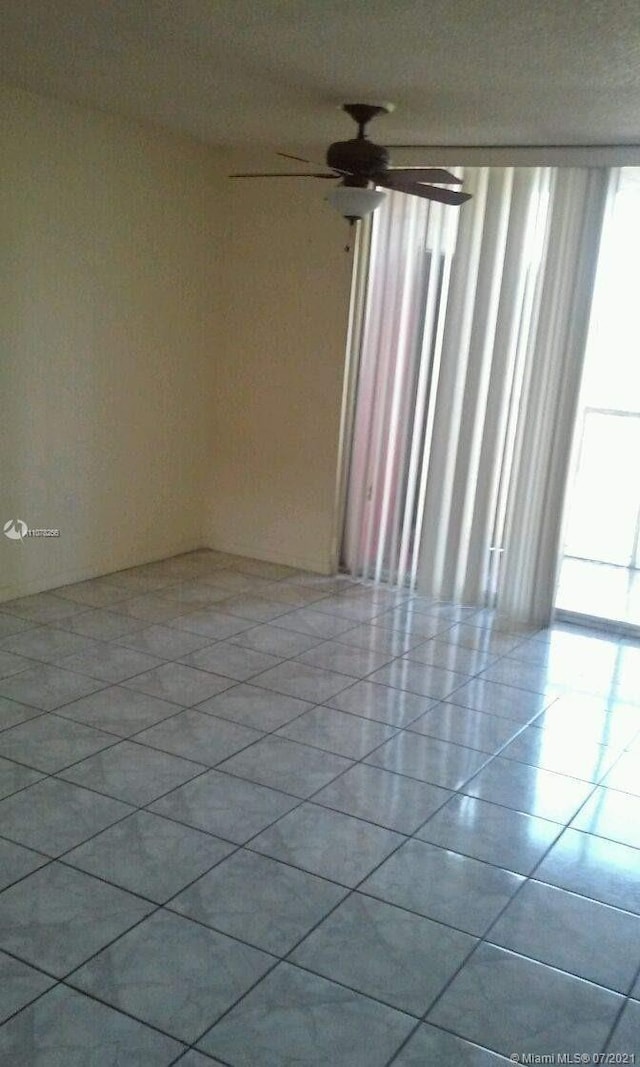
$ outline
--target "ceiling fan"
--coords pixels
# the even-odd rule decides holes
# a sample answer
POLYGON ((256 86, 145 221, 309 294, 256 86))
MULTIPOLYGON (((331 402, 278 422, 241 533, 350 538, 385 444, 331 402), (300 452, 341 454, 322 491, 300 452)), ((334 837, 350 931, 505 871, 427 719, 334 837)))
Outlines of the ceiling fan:
MULTIPOLYGON (((437 186, 461 184, 461 179, 444 169, 419 167, 392 167, 387 148, 368 140, 366 129, 368 123, 376 116, 394 110, 391 104, 342 104, 342 108, 358 125, 358 134, 353 139, 331 143, 326 154, 326 164, 330 172, 294 172, 235 174, 231 178, 251 178, 294 177, 339 180, 339 185, 330 192, 327 198, 352 224, 374 210, 386 196, 380 189, 393 190, 449 205, 460 205, 470 198, 470 194, 437 186)), ((283 153, 276 153, 284 158, 315 166, 312 161, 283 153)))

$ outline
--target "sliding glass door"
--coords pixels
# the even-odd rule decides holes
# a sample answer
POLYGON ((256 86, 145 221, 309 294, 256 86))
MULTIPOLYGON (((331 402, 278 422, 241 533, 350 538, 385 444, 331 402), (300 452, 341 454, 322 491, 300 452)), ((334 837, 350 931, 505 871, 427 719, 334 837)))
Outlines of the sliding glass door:
POLYGON ((582 408, 578 442, 579 455, 575 480, 572 488, 564 553, 569 557, 634 569, 640 568, 640 479, 635 468, 640 459, 640 410, 628 410, 628 401, 623 409, 603 408, 587 404, 582 408))
POLYGON ((637 280, 640 276, 640 168, 623 168, 619 173, 618 185, 604 224, 587 347, 584 377, 574 445, 574 474, 567 500, 563 560, 557 602, 560 610, 640 627, 640 299, 637 280))

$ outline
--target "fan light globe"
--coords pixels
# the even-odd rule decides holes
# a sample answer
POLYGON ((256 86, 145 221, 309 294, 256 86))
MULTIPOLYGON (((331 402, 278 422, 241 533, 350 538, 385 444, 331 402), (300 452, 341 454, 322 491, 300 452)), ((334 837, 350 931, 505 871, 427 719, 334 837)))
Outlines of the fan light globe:
POLYGON ((386 195, 384 191, 370 188, 352 187, 340 185, 328 193, 326 199, 343 217, 351 222, 357 221, 371 213, 384 201, 386 195))

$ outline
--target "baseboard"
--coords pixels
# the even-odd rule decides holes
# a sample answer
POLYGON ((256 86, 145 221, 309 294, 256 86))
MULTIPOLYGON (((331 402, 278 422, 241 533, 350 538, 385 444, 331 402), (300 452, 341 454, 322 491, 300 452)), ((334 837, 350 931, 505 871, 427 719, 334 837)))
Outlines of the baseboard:
POLYGON ((43 592, 49 592, 66 585, 103 576, 133 567, 140 566, 208 546, 204 545, 201 540, 196 543, 184 540, 161 549, 151 550, 145 553, 127 554, 104 559, 98 564, 86 567, 69 569, 47 576, 41 576, 28 582, 10 583, 0 589, 0 603, 43 592))
POLYGON ((236 540, 232 541, 216 540, 207 541, 204 546, 212 550, 231 554, 251 559, 256 559, 266 562, 279 564, 323 575, 333 575, 337 570, 328 558, 320 559, 314 556, 293 555, 253 544, 236 540))

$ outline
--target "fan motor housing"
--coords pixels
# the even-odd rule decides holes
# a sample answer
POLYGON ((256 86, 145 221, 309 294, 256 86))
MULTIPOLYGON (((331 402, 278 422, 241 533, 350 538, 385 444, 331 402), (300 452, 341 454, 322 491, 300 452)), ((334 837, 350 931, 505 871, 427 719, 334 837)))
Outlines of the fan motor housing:
POLYGON ((359 137, 346 141, 335 142, 329 146, 326 157, 327 165, 339 171, 345 171, 369 179, 386 170, 389 163, 389 154, 386 148, 376 144, 363 137, 359 137))

